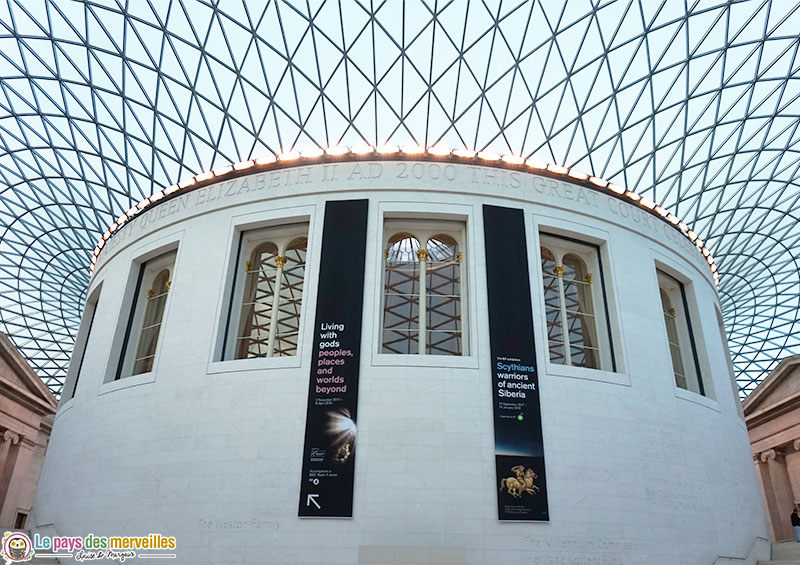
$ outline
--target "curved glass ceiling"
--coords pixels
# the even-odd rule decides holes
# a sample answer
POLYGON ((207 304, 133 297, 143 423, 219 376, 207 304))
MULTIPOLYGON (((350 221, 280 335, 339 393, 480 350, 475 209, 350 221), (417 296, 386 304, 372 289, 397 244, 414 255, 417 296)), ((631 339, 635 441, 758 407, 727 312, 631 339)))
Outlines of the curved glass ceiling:
POLYGON ((500 2, 365 0, 295 2, 172 0, 110 1, 10 0, 0 5, 0 324, 55 393, 61 388, 86 292, 89 260, 97 239, 114 220, 142 198, 185 177, 237 161, 314 146, 417 143, 512 153, 581 169, 638 191, 681 217, 709 244, 719 266, 724 317, 739 386, 746 395, 784 355, 800 352, 799 283, 800 59, 800 5, 783 1, 570 1, 565 5, 547 0, 500 2))

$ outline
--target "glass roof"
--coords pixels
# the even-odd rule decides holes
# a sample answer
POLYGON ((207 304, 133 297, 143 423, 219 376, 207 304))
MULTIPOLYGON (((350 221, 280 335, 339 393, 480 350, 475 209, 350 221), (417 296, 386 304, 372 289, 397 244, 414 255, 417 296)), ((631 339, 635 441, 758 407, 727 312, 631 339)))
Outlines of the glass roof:
POLYGON ((10 0, 0 5, 0 324, 54 393, 62 386, 89 279, 88 262, 98 238, 115 219, 144 197, 185 177, 242 160, 314 146, 415 143, 511 153, 580 169, 637 191, 679 215, 708 243, 719 266, 723 312, 739 386, 744 396, 786 355, 800 352, 799 298, 800 102, 800 4, 782 1, 575 1, 523 0, 511 2, 318 0, 313 2, 167 0, 65 2, 54 0, 10 0))

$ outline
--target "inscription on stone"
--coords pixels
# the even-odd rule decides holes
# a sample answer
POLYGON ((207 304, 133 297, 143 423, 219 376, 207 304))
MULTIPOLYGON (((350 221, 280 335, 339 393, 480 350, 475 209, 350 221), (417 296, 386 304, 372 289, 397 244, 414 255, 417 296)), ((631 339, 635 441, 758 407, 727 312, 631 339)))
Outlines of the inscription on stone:
POLYGON ((362 161, 353 163, 335 163, 282 169, 249 175, 203 187, 158 205, 133 220, 108 240, 101 258, 142 232, 154 229, 175 215, 193 209, 216 206, 228 199, 250 194, 256 195, 271 191, 311 185, 324 186, 336 183, 343 189, 349 188, 349 183, 371 182, 382 179, 425 181, 437 184, 445 183, 454 189, 474 190, 486 186, 508 189, 510 194, 521 191, 526 200, 533 202, 541 201, 604 217, 647 234, 659 241, 667 241, 672 247, 702 269, 708 269, 707 262, 696 247, 681 233, 665 222, 645 211, 618 199, 575 184, 533 174, 498 168, 430 162, 389 162, 362 161))
POLYGON ((254 517, 250 518, 199 518, 197 524, 199 530, 219 530, 242 531, 276 531, 280 530, 285 521, 277 518, 254 517))
POLYGON ((638 565, 639 561, 636 554, 641 551, 641 543, 633 540, 600 538, 536 537, 526 537, 526 546, 532 551, 528 558, 527 562, 533 565, 638 565))

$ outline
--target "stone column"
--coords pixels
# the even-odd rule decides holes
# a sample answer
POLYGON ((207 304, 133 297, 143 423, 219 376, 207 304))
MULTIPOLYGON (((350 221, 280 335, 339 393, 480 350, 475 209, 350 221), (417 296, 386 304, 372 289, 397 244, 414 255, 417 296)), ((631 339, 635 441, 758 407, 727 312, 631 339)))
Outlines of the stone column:
POLYGON ((22 436, 18 436, 18 445, 13 450, 6 463, 6 473, 5 482, 6 495, 0 508, 0 527, 9 528, 13 527, 18 509, 29 511, 36 485, 29 473, 30 462, 36 444, 32 439, 22 436))
POLYGON ((0 475, 5 467, 5 466, 12 443, 16 445, 19 441, 19 436, 7 429, 3 434, 3 441, 1 446, 0 444, 0 475))
POLYGON ((765 481, 765 493, 769 503, 768 510, 771 526, 775 541, 794 539, 794 532, 790 522, 790 515, 794 505, 792 492, 783 452, 775 449, 771 449, 761 454, 761 461, 767 464, 766 473, 769 477, 769 490, 765 481))
POLYGON ((2 444, 0 444, 0 510, 4 505, 7 497, 10 478, 5 472, 12 444, 15 445, 19 443, 19 435, 7 429, 3 434, 2 439, 2 444))
MULTIPOLYGON (((794 464, 789 476, 790 485, 792 489, 795 506, 800 510, 800 473, 796 463, 794 464)), ((793 446, 795 453, 793 457, 796 462, 798 457, 800 457, 800 439, 793 440, 793 446)), ((788 465, 786 469, 789 469, 788 465)))
POLYGON ((761 453, 753 453, 753 460, 758 484, 770 531, 770 539, 774 541, 777 537, 773 525, 773 508, 775 507, 773 491, 766 463, 761 462, 761 453))

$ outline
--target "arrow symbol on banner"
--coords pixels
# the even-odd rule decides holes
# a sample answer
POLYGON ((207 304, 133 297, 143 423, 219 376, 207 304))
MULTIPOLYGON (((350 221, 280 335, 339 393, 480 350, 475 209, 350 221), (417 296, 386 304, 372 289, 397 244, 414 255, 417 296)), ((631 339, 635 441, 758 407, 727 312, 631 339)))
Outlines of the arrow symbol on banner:
POLYGON ((318 494, 308 494, 307 497, 307 506, 310 506, 312 502, 318 509, 321 509, 321 507, 317 501, 315 499, 320 495, 318 494))

